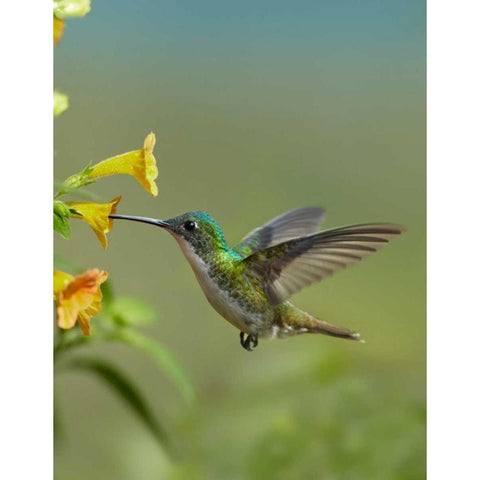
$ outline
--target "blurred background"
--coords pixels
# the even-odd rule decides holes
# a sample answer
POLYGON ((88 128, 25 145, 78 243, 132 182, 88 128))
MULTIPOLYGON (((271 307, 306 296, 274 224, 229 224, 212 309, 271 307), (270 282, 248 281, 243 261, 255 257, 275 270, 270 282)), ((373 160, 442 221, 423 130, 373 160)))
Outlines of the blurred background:
POLYGON ((364 263, 302 291, 292 301, 301 308, 328 321, 361 332, 365 345, 312 334, 260 344, 252 354, 240 348, 238 332, 210 307, 175 241, 161 230, 145 225, 117 221, 104 252, 84 222, 73 222, 71 241, 56 238, 55 251, 85 268, 99 267, 108 271, 116 293, 137 296, 156 306, 158 323, 144 331, 168 347, 191 376, 198 398, 189 406, 171 383, 145 357, 121 345, 101 345, 96 353, 120 365, 135 380, 180 453, 176 459, 167 454, 121 400, 95 378, 73 372, 56 376, 56 396, 63 415, 65 439, 56 449, 55 468, 58 479, 301 479, 425 479, 425 6, 423 1, 212 1, 96 0, 86 18, 68 20, 63 41, 55 48, 55 86, 70 96, 70 108, 55 120, 55 178, 63 179, 88 164, 139 147, 150 130, 157 134, 158 198, 149 197, 131 177, 110 177, 90 189, 107 201, 122 193, 118 213, 168 218, 190 210, 207 210, 222 226, 231 245, 252 229, 286 210, 310 204, 327 208, 326 228, 366 222, 388 221, 406 224, 410 231, 364 263))

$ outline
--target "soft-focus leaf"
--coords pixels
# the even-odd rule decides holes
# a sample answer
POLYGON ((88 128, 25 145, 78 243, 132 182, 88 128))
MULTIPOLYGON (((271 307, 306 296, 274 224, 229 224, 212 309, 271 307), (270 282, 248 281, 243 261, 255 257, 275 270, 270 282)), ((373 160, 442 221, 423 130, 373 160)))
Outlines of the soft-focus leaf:
POLYGON ((68 366, 76 369, 83 370, 94 373, 116 391, 129 406, 133 410, 149 429, 162 446, 168 448, 168 439, 164 429, 160 425, 147 405, 136 387, 128 378, 115 367, 102 360, 88 358, 78 358, 69 362, 68 366))
POLYGON ((114 300, 114 296, 112 282, 108 280, 102 285, 103 301, 104 309, 106 310, 110 308, 111 305, 114 300))
POLYGON ((109 313, 117 324, 124 326, 129 326, 148 325, 154 323, 157 317, 157 314, 154 308, 146 302, 134 297, 119 297, 113 301, 109 309, 109 313))
POLYGON ((68 17, 80 17, 85 15, 91 10, 90 0, 54 0, 53 4, 54 16, 61 19, 68 17))
POLYGON ((177 360, 167 348, 156 341, 144 336, 136 331, 129 329, 121 329, 113 334, 114 339, 124 342, 137 348, 148 354, 165 373, 170 377, 181 392, 186 400, 190 403, 195 400, 195 391, 192 382, 184 370, 180 365, 177 360))
POLYGON ((64 112, 68 107, 69 105, 68 96, 65 94, 61 93, 55 90, 53 95, 54 101, 54 108, 53 110, 54 116, 57 116, 64 112))
POLYGON ((79 274, 86 269, 74 263, 73 261, 55 253, 54 254, 54 269, 59 270, 68 271, 74 274, 79 274))

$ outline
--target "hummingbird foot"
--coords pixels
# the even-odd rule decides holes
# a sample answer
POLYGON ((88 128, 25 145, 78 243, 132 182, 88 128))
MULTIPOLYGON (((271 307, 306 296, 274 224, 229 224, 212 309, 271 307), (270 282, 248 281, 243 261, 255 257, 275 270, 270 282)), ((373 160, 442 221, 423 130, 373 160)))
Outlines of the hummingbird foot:
POLYGON ((258 344, 258 337, 253 335, 249 334, 248 335, 243 332, 240 332, 240 342, 242 347, 248 351, 252 351, 258 344))

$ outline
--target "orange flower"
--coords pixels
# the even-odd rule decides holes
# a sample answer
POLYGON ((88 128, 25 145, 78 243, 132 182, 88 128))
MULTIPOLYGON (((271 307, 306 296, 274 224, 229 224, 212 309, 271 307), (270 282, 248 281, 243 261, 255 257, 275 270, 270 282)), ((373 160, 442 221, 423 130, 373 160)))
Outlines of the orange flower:
POLYGON ((113 229, 113 220, 109 219, 109 215, 116 213, 116 208, 121 199, 121 196, 114 198, 110 203, 102 204, 91 202, 65 202, 71 207, 82 215, 79 215, 72 213, 72 218, 80 218, 89 224, 94 231, 104 249, 109 244, 105 235, 113 229))
POLYGON ((84 335, 90 335, 90 319, 99 313, 101 309, 102 292, 100 286, 108 277, 107 273, 98 269, 91 269, 76 277, 64 272, 54 270, 54 296, 57 306, 57 314, 58 326, 63 329, 70 329, 78 322, 84 335))
POLYGON ((120 174, 126 174, 134 176, 139 183, 153 196, 158 196, 158 189, 155 180, 158 175, 158 170, 153 152, 155 141, 155 135, 151 132, 145 139, 144 144, 142 149, 125 153, 105 160, 93 166, 88 174, 88 179, 93 179, 109 175, 120 174))

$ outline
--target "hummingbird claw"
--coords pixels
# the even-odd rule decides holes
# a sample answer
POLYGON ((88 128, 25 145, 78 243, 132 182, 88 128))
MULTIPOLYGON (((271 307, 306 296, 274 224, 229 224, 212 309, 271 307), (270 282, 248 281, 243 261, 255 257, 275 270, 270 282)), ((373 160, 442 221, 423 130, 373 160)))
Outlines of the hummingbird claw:
POLYGON ((252 351, 258 344, 258 337, 253 335, 249 334, 248 335, 243 332, 240 332, 240 342, 242 347, 248 351, 252 351), (251 345, 252 343, 253 347, 252 349, 251 345))

